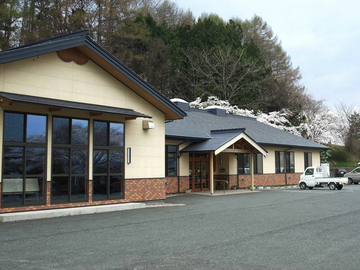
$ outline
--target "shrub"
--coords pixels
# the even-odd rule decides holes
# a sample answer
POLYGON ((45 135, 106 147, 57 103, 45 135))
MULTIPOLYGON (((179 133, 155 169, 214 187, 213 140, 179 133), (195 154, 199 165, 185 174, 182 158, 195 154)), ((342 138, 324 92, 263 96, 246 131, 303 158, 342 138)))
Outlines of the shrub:
POLYGON ((331 157, 331 161, 336 163, 337 162, 344 162, 349 160, 349 154, 346 150, 345 148, 341 147, 335 147, 330 150, 331 157))

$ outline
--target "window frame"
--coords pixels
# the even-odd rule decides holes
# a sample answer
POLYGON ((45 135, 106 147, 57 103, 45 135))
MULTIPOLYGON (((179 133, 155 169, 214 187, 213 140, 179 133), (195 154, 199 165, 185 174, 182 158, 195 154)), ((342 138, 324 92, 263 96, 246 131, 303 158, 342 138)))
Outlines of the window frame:
POLYGON ((242 154, 237 154, 237 171, 238 175, 250 175, 251 173, 251 160, 250 153, 240 153, 242 154), (249 163, 248 165, 249 167, 247 168, 245 162, 245 155, 249 156, 248 157, 248 161, 249 163), (242 163, 242 170, 240 170, 240 163, 242 163), (249 173, 246 173, 245 170, 246 169, 249 169, 249 173))
POLYGON ((110 200, 125 199, 125 123, 121 122, 101 120, 93 120, 93 134, 95 134, 95 122, 101 122, 107 124, 107 146, 95 145, 95 137, 94 135, 93 144, 93 177, 92 184, 93 182, 92 195, 93 201, 105 201, 110 200), (117 124, 121 124, 123 127, 123 133, 122 146, 115 146, 111 145, 110 134, 110 127, 112 123, 117 124), (106 173, 94 173, 95 163, 95 159, 94 155, 96 151, 106 151, 107 155, 107 165, 106 173), (110 151, 122 151, 121 173, 111 173, 110 168, 110 151), (96 177, 106 177, 106 196, 94 196, 94 183, 96 177), (111 176, 121 176, 121 187, 120 185, 121 195, 119 196, 111 195, 110 190, 110 184, 111 176))
POLYGON ((178 175, 178 167, 177 160, 178 146, 176 145, 165 145, 165 176, 168 177, 177 177, 178 175), (170 153, 174 154, 175 152, 175 162, 174 175, 169 174, 169 155, 170 153), (170 148, 173 147, 175 148, 175 151, 169 151, 169 147, 170 148))
MULTIPOLYGON (((241 153, 236 155, 237 159, 237 171, 238 175, 251 175, 251 153, 241 153), (246 167, 245 164, 245 155, 248 155, 249 168, 246 167), (240 171, 240 165, 239 167, 240 162, 242 162, 244 163, 242 167, 243 167, 242 174, 240 171), (245 169, 250 169, 249 170, 249 173, 245 173, 245 169)), ((260 153, 253 153, 253 173, 256 174, 263 174, 263 155, 260 153), (261 170, 258 170, 259 156, 261 159, 261 170)))
POLYGON ((51 204, 58 204, 82 202, 89 202, 89 160, 90 150, 89 146, 90 142, 90 121, 89 119, 70 117, 54 115, 52 117, 52 144, 51 148, 52 152, 51 158, 52 162, 51 171, 51 192, 50 196, 51 204), (61 118, 69 120, 69 124, 68 133, 69 139, 68 143, 54 143, 54 118, 61 118), (87 144, 72 144, 72 128, 73 124, 72 120, 80 120, 87 121, 87 144), (54 173, 54 153, 53 155, 55 149, 66 149, 69 151, 68 160, 68 173, 54 173), (72 168, 73 154, 73 150, 83 150, 87 151, 87 157, 85 161, 85 168, 84 173, 73 173, 72 168), (61 178, 59 177, 67 178, 67 199, 54 199, 52 191, 53 191, 53 186, 55 183, 54 178, 61 178), (85 193, 84 198, 72 198, 72 177, 84 177, 85 193))
POLYGON ((260 153, 255 153, 253 154, 254 170, 254 174, 263 174, 263 155, 260 153), (259 156, 261 160, 261 171, 260 173, 258 169, 259 165, 258 167, 259 160, 259 156))
POLYGON ((275 172, 276 174, 295 173, 295 156, 294 151, 275 151, 275 172), (293 160, 293 164, 291 167, 291 158, 293 160), (284 171, 282 173, 281 171, 281 167, 283 167, 284 171), (281 159, 283 159, 283 164, 279 164, 281 163, 281 159), (282 158, 280 157, 283 156, 282 158))
POLYGON ((47 191, 46 193, 47 184, 47 167, 48 145, 48 115, 42 114, 25 112, 13 111, 7 111, 7 110, 3 112, 3 138, 2 161, 2 169, 1 174, 2 178, 1 193, 1 208, 18 207, 30 206, 45 205, 46 203, 47 191), (23 129, 23 138, 22 142, 16 141, 5 141, 5 120, 6 114, 20 114, 24 116, 23 129), (18 148, 22 148, 22 157, 23 155, 22 166, 23 170, 22 174, 4 175, 5 163, 5 151, 3 150, 7 147, 18 148), (39 116, 45 117, 45 131, 44 142, 27 142, 27 135, 28 115, 39 116), (13 202, 4 204, 3 200, 4 192, 3 193, 4 185, 4 178, 11 179, 22 178, 22 187, 23 189, 21 194, 22 196, 21 202, 13 202), (27 149, 44 149, 43 172, 42 174, 33 174, 27 173, 27 149), (42 178, 42 190, 42 200, 32 201, 26 201, 26 178, 38 178, 36 179, 42 178))
POLYGON ((312 152, 304 152, 304 171, 307 167, 311 167, 312 165, 312 152), (310 163, 309 161, 310 159, 310 163))

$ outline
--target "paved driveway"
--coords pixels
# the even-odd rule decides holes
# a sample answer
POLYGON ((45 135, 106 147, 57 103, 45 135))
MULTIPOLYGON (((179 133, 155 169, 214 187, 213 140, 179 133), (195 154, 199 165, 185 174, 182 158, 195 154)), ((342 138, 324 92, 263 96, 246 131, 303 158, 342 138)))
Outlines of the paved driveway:
POLYGON ((0 223, 0 269, 248 269, 359 269, 360 261, 360 237, 358 231, 360 223, 360 186, 351 185, 341 190, 316 189, 303 191, 298 189, 284 190, 265 190, 261 192, 212 197, 193 194, 169 197, 165 202, 172 203, 185 203, 187 206, 165 207, 109 213, 7 223, 0 223))

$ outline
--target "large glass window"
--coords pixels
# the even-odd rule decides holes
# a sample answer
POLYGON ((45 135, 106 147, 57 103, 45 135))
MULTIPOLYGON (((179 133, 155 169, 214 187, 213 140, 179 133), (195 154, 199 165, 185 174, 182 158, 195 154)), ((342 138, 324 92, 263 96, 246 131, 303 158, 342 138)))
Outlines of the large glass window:
POLYGON ((52 178, 51 199, 52 203, 63 203, 83 201, 88 201, 88 146, 89 134, 88 127, 89 123, 88 120, 66 118, 60 117, 53 117, 53 134, 52 138, 53 142, 52 153, 52 178))
POLYGON ((295 171, 295 167, 294 152, 282 151, 275 151, 275 165, 276 173, 294 173, 295 171))
MULTIPOLYGON (((240 175, 246 174, 250 174, 251 170, 251 163, 250 156, 252 154, 239 154, 237 155, 238 167, 238 174, 242 174, 240 175)), ((263 158, 262 154, 253 154, 254 170, 254 174, 262 174, 263 172, 263 158)))
POLYGON ((250 154, 238 154, 238 159, 237 157, 238 165, 238 174, 242 175, 245 174, 250 174, 250 154))
POLYGON ((165 165, 166 169, 165 174, 167 176, 176 176, 177 174, 177 146, 171 145, 166 145, 165 148, 166 154, 165 152, 166 161, 165 165))
POLYGON ((2 207, 25 206, 45 204, 45 190, 46 146, 47 117, 42 115, 37 115, 22 113, 4 112, 4 132, 3 155, 3 166, 2 197, 2 207))
POLYGON ((118 199, 124 197, 124 123, 118 123, 98 121, 94 121, 94 143, 93 180, 93 200, 99 200, 118 199))
POLYGON ((263 172, 263 155, 261 154, 253 154, 254 160, 254 174, 262 174, 263 172))
POLYGON ((304 169, 308 168, 306 167, 311 167, 312 165, 312 153, 310 152, 305 152, 304 155, 304 169))

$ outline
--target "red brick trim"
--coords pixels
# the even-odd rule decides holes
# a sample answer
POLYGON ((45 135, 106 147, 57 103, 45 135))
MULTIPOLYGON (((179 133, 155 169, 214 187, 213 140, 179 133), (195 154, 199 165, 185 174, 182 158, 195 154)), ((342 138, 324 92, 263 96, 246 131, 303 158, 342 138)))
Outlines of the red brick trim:
MULTIPOLYGON (((300 176, 302 173, 290 173, 288 174, 260 174, 254 175, 254 182, 255 186, 269 186, 288 185, 293 185, 298 184, 299 180, 300 180, 300 176), (285 178, 286 176, 286 180, 285 182, 285 178)), ((251 175, 239 175, 239 184, 240 188, 246 188, 250 186, 251 186, 251 175)))
POLYGON ((180 193, 185 192, 185 190, 189 188, 189 176, 180 176, 178 177, 166 177, 165 179, 168 183, 166 186, 166 194, 179 193, 180 190, 180 193), (179 181, 180 183, 180 189, 179 186, 179 181))
MULTIPOLYGON (((102 201, 91 202, 90 197, 88 202, 71 203, 63 204, 51 204, 50 198, 51 188, 51 182, 47 180, 47 190, 46 205, 28 206, 22 207, 18 207, 0 208, 0 213, 5 213, 27 211, 40 210, 55 209, 86 206, 114 204, 132 202, 148 201, 159 200, 163 200, 166 198, 165 193, 165 180, 162 178, 156 178, 152 179, 129 179, 125 180, 125 199, 102 201)), ((92 190, 92 181, 89 181, 89 192, 93 191, 92 190)))

